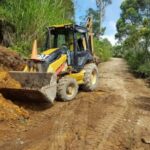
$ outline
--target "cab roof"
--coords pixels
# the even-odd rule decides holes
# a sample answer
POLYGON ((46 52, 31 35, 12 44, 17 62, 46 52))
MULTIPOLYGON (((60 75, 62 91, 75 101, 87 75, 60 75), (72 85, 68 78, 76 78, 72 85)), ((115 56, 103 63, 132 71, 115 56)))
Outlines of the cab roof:
POLYGON ((86 28, 75 24, 64 24, 60 25, 55 25, 48 27, 50 30, 74 30, 80 33, 87 33, 88 31, 86 28))

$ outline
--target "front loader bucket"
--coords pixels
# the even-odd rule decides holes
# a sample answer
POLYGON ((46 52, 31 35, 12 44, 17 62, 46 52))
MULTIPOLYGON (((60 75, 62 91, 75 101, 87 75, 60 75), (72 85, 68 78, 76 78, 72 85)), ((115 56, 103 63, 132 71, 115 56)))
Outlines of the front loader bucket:
POLYGON ((17 81, 21 84, 21 88, 20 89, 10 88, 2 88, 0 89, 0 93, 2 93, 5 98, 13 100, 33 101, 44 102, 48 102, 53 103, 54 100, 56 96, 57 88, 57 82, 56 75, 51 73, 34 73, 16 72, 10 72, 11 77, 17 81))

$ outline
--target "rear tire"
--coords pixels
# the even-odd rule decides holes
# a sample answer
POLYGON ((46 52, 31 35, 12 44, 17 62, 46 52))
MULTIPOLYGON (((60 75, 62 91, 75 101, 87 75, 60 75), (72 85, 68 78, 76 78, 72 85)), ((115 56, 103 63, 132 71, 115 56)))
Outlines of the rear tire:
POLYGON ((92 63, 85 65, 85 66, 83 70, 85 70, 84 83, 81 87, 83 90, 88 91, 92 91, 96 89, 98 85, 98 69, 96 65, 97 64, 92 63))
POLYGON ((65 101, 69 101, 75 98, 78 92, 78 84, 76 80, 72 78, 68 77, 64 77, 60 79, 58 83, 57 91, 57 95, 60 100, 65 101))

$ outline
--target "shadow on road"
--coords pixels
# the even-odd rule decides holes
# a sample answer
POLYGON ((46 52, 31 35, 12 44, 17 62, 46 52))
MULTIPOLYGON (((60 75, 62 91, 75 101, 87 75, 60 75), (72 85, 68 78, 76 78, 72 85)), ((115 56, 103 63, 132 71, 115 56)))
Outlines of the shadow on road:
POLYGON ((141 96, 137 98, 136 97, 136 102, 137 102, 136 106, 141 109, 148 111, 150 111, 150 97, 141 96))

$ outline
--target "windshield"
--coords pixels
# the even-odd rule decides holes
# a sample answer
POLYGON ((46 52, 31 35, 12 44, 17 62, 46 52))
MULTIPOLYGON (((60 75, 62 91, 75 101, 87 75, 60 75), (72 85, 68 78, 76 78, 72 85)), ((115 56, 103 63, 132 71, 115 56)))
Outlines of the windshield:
POLYGON ((73 39, 73 35, 71 31, 68 31, 68 29, 62 28, 58 29, 60 28, 55 28, 51 30, 50 29, 47 39, 47 49, 52 48, 60 48, 64 46, 65 46, 69 49, 72 49, 73 39))

